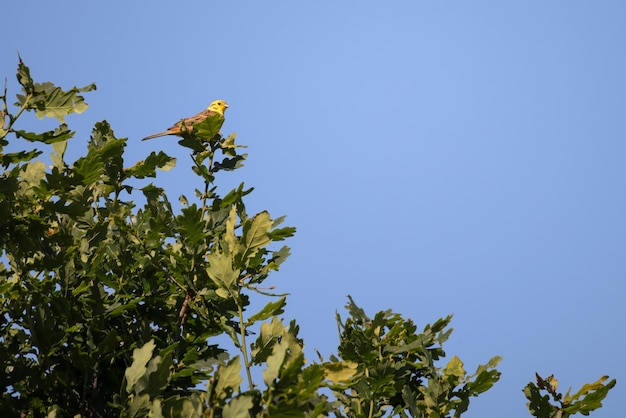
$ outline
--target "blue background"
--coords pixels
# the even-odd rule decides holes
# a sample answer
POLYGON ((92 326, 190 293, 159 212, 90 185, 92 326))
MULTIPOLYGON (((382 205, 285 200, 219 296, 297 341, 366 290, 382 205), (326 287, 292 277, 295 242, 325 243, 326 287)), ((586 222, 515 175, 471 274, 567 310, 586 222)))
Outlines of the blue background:
MULTIPOLYGON (((178 166, 157 179, 176 199, 181 193, 192 199, 196 178, 190 175, 188 153, 171 136, 142 143, 138 140, 202 110, 214 99, 226 99, 230 105, 223 133, 237 132, 238 142, 249 146, 246 167, 218 180, 223 193, 243 181, 256 189, 248 201, 249 214, 266 209, 275 217, 288 214, 287 224, 298 227, 297 236, 289 240, 293 255, 268 282, 279 292, 290 292, 285 319, 297 318, 309 360, 315 360, 315 348, 327 358, 337 347, 335 312, 343 314, 348 293, 370 314, 390 308, 423 325, 453 312, 455 331, 446 347, 448 356, 459 355, 469 372, 495 355, 503 355, 501 380, 493 389, 473 400, 465 417, 529 417, 521 389, 538 374, 556 374, 563 392, 608 374, 619 382, 593 418, 623 416, 626 341, 624 335, 626 280, 625 160, 626 156, 626 3, 619 1, 557 1, 237 2, 183 1, 73 2, 13 1, 2 6, 3 39, 0 43, 0 75, 7 77, 11 95, 16 92, 17 49, 37 81, 51 81, 66 88, 97 82, 98 91, 87 94, 88 112, 67 119, 78 133, 68 152, 70 162, 83 153, 94 122, 107 118, 118 137, 130 137, 126 159, 128 166, 159 148, 178 157, 178 166)), ((17 129, 38 129, 25 123, 17 129)))

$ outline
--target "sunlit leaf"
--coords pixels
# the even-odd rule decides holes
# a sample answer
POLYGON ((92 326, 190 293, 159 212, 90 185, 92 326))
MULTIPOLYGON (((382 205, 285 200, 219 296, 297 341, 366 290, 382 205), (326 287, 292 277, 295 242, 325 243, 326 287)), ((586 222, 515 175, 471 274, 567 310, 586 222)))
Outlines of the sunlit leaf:
POLYGON ((603 376, 595 382, 590 384, 586 384, 581 387, 577 392, 570 396, 571 387, 568 391, 564 398, 564 402, 568 403, 588 394, 589 392, 597 390, 605 385, 602 383, 610 377, 606 376, 603 376))
POLYGON ((224 122, 224 117, 217 114, 213 114, 208 117, 202 121, 197 123, 193 127, 193 134, 207 141, 212 140, 219 132, 224 122))
POLYGON ((206 269, 208 275, 218 286, 227 289, 231 288, 239 276, 239 270, 233 268, 232 259, 229 255, 216 251, 211 253, 207 257, 208 265, 206 269))
POLYGON ((271 355, 267 358, 266 363, 266 368, 263 372, 263 378, 266 385, 271 386, 276 378, 277 379, 286 357, 288 348, 289 348, 288 344, 285 340, 281 340, 281 341, 274 345, 271 355))
POLYGON ((239 356, 235 356, 226 363, 218 368, 216 375, 215 393, 219 398, 224 399, 231 393, 238 391, 242 381, 241 372, 241 362, 239 356))
POLYGON ((348 381, 356 374, 358 368, 358 364, 354 362, 350 361, 344 361, 340 362, 332 362, 324 364, 324 374, 326 378, 335 384, 348 381))
POLYGON ((55 167, 61 168, 65 166, 64 160, 63 160, 67 147, 68 141, 61 141, 59 142, 55 142, 52 146, 53 152, 51 155, 51 159, 55 167))
POLYGON ((253 406, 253 397, 245 395, 241 395, 233 399, 226 405, 224 407, 222 414, 223 418, 246 418, 250 417, 250 410, 253 406))
POLYGON ((241 254, 242 260, 252 257, 258 249, 271 243, 271 240, 268 234, 272 226, 272 221, 268 212, 263 211, 246 221, 243 226, 243 230, 241 240, 241 254))
POLYGON ((64 123, 66 116, 72 113, 81 113, 85 111, 88 106, 83 97, 77 93, 92 91, 96 89, 96 85, 93 84, 80 88, 75 87, 65 91, 49 82, 35 83, 29 108, 34 109, 38 118, 49 117, 55 117, 59 122, 64 123))
POLYGON ((465 376, 466 372, 463 368, 463 363, 455 354, 442 371, 444 374, 450 376, 456 376, 462 378, 465 376))
POLYGON ((125 373, 126 383, 126 391, 130 393, 141 376, 145 374, 147 370, 146 366, 152 357, 155 346, 154 340, 150 340, 141 347, 133 350, 133 362, 130 367, 127 368, 125 373))

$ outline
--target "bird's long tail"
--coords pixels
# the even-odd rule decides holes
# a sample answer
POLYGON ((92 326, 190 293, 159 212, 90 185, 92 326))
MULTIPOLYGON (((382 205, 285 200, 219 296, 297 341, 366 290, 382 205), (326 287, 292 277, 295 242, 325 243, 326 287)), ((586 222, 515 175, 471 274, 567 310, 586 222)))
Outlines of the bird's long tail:
POLYGON ((167 131, 163 131, 165 132, 161 132, 142 138, 142 141, 158 137, 170 135, 171 133, 167 131))

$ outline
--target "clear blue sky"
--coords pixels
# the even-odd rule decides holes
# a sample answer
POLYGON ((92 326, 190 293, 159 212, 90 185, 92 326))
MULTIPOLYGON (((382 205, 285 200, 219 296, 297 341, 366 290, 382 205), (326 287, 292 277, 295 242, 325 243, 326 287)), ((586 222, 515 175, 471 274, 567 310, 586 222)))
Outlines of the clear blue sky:
POLYGON ((558 1, 236 2, 90 2, 74 1, 57 2, 12 1, 2 6, 3 40, 0 44, 0 72, 14 89, 18 49, 35 78, 68 87, 96 82, 99 89, 86 96, 91 108, 82 116, 68 118, 78 133, 71 153, 82 154, 93 123, 107 118, 119 137, 129 137, 128 166, 159 147, 180 158, 177 168, 160 176, 159 182, 176 197, 182 193, 193 196, 187 153, 170 136, 142 143, 138 140, 204 108, 217 97, 230 102, 223 133, 238 132, 238 142, 249 146, 246 167, 223 178, 224 187, 244 182, 256 188, 248 204, 250 212, 268 209, 273 216, 285 215, 299 233, 289 242, 293 255, 270 282, 291 295, 285 317, 298 319, 311 361, 316 347, 326 358, 337 346, 335 310, 343 311, 348 293, 369 313, 390 308, 423 325, 453 312, 455 330, 447 347, 448 356, 459 355, 469 371, 495 355, 502 355, 502 379, 491 391, 473 400, 467 418, 529 417, 521 390, 537 373, 557 376, 563 389, 593 381, 605 373, 619 380, 602 408, 590 416, 597 418, 622 416, 626 387, 624 320, 626 316, 626 3, 622 1, 558 1))

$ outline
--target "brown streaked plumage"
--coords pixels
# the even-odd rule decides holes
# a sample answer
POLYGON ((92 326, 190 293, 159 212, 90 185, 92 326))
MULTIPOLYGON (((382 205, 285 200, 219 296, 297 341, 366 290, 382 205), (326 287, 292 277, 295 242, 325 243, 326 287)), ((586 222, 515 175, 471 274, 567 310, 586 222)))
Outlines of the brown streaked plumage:
POLYGON ((224 100, 216 100, 211 103, 207 109, 193 116, 184 119, 169 128, 165 131, 150 135, 142 139, 142 141, 162 136, 173 135, 182 136, 183 133, 191 131, 194 125, 204 120, 211 115, 219 115, 223 120, 225 111, 229 106, 224 100), (183 123, 186 129, 182 129, 183 123))

